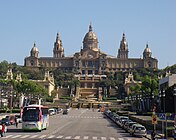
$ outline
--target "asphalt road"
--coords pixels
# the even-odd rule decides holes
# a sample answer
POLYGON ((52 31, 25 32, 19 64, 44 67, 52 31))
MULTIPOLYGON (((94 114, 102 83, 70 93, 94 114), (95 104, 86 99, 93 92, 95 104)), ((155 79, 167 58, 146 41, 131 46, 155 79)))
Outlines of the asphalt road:
POLYGON ((132 137, 122 129, 120 128, 109 119, 103 114, 99 112, 87 109, 70 109, 68 114, 67 115, 59 114, 52 116, 50 116, 50 124, 47 130, 43 130, 42 132, 23 132, 21 129, 21 125, 20 123, 17 129, 15 126, 10 126, 8 127, 8 131, 6 135, 7 136, 2 138, 2 139, 13 140, 25 139, 26 140, 67 140, 65 139, 74 140, 126 140, 144 140, 147 138, 142 138, 132 137))

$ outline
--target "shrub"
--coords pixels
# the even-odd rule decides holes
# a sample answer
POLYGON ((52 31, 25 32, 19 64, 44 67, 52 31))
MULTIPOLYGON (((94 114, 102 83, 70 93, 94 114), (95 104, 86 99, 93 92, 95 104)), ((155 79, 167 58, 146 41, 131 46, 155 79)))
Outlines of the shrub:
POLYGON ((69 100, 71 100, 73 98, 69 96, 61 96, 60 99, 69 100))
POLYGON ((104 97, 103 99, 104 101, 109 100, 117 100, 117 98, 115 97, 104 97))

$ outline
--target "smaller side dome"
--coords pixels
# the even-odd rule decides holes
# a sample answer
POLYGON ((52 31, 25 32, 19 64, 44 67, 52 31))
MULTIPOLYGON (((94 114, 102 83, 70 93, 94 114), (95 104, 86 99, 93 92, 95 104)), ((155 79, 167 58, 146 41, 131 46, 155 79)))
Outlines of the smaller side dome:
POLYGON ((148 44, 146 44, 146 48, 144 50, 145 53, 152 53, 151 49, 148 47, 148 44))
POLYGON ((32 49, 31 48, 31 52, 39 52, 38 47, 37 49, 35 42, 34 45, 32 49))
POLYGON ((38 57, 39 52, 38 48, 37 48, 35 43, 34 42, 33 49, 32 47, 30 54, 31 52, 31 56, 36 57, 38 57))
POLYGON ((152 57, 152 52, 150 48, 148 46, 148 42, 146 45, 146 48, 144 49, 143 56, 144 60, 146 58, 148 58, 152 57))

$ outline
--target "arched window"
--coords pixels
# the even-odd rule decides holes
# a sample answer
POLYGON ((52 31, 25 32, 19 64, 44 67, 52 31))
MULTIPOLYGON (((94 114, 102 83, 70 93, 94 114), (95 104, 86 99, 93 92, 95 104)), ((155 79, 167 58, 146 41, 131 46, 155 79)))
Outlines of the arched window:
POLYGON ((149 60, 148 65, 149 69, 152 65, 152 64, 149 60))
POLYGON ((31 66, 34 66, 34 60, 31 60, 30 62, 31 66))

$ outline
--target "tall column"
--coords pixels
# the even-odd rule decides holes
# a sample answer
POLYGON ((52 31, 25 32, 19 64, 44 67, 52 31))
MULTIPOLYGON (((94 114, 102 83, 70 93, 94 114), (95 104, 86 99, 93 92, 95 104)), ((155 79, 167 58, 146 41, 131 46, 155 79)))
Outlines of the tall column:
POLYGON ((84 88, 87 88, 87 83, 84 83, 84 88))

